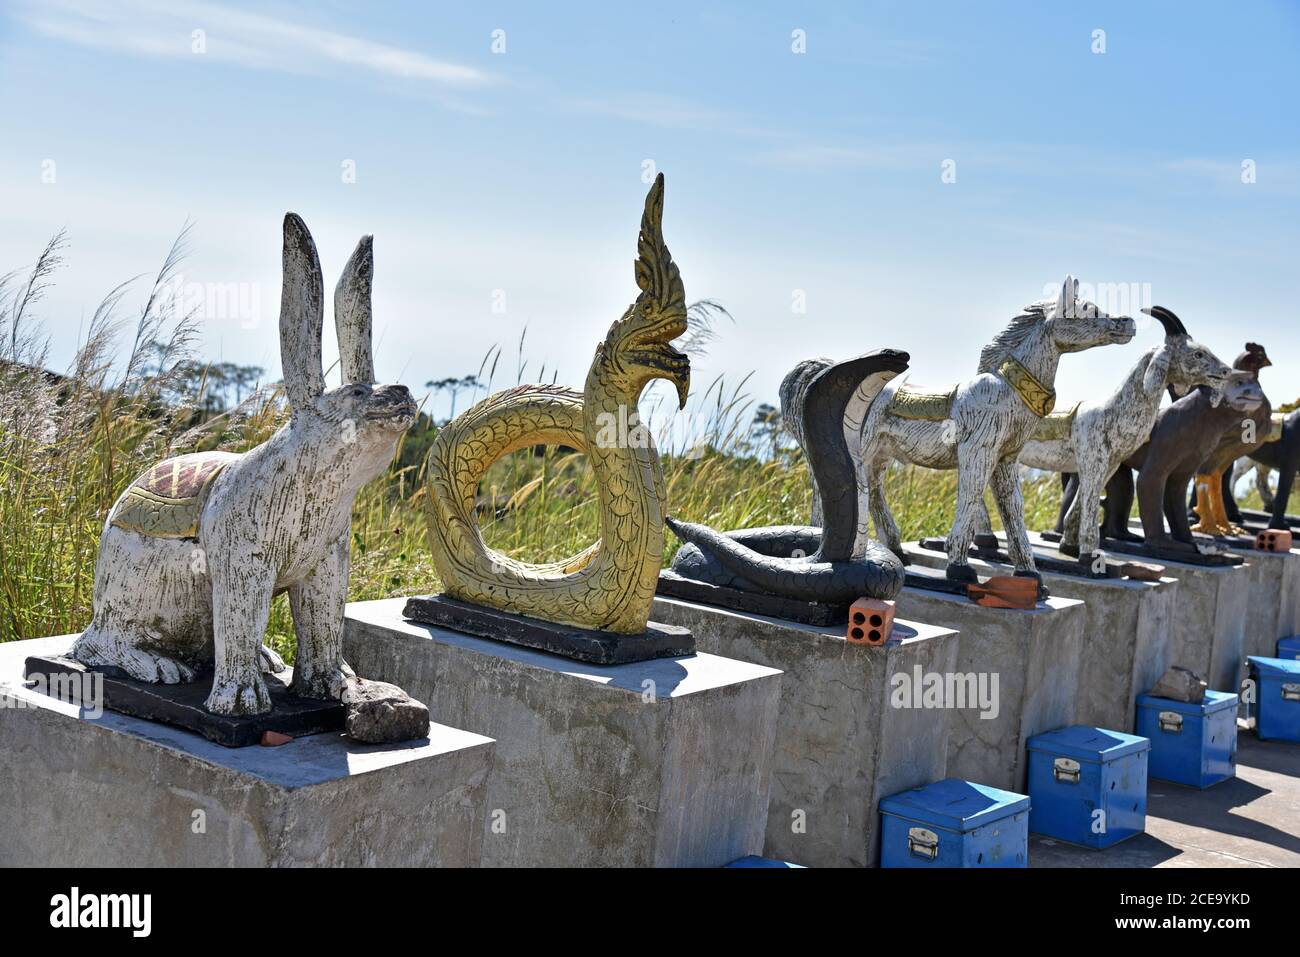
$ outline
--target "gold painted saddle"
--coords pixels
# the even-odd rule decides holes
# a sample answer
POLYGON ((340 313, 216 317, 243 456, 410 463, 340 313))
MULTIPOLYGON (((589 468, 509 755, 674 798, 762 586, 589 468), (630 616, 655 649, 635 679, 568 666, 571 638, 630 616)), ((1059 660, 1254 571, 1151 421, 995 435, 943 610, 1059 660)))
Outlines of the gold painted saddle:
POLYGON ((179 456, 159 463, 139 477, 125 492, 114 507, 110 521, 111 525, 151 537, 180 539, 197 537, 200 515, 213 481, 226 465, 242 457, 236 453, 212 451, 179 456))
POLYGON ((1043 418, 1038 428, 1032 437, 1033 440, 1043 442, 1064 440, 1070 437, 1077 412, 1082 402, 1074 404, 1068 411, 1050 413, 1043 418))
POLYGON ((903 419, 930 421, 943 421, 950 418, 952 405, 956 390, 955 386, 945 392, 929 392, 914 390, 904 386, 896 391, 887 408, 888 413, 903 419))

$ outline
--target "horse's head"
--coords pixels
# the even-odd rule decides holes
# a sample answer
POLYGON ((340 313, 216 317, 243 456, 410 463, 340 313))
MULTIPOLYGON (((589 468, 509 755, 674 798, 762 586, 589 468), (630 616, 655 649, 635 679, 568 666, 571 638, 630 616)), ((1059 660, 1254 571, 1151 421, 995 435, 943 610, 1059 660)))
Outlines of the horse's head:
POLYGON ((1094 303, 1078 300, 1078 281, 1071 276, 1067 276, 1057 300, 1046 308, 1046 316, 1053 341, 1062 353, 1076 352, 1103 345, 1128 343, 1136 335, 1136 323, 1128 316, 1109 316, 1094 303))

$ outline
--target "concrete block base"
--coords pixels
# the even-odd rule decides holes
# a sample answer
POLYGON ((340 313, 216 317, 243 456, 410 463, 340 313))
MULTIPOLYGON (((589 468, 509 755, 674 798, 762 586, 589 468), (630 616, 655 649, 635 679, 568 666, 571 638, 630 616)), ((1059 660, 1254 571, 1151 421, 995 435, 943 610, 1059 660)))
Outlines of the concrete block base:
POLYGON ((594 665, 403 620, 401 599, 355 603, 346 608, 345 654, 355 669, 371 678, 396 683, 428 704, 433 717, 497 738, 496 766, 489 785, 482 863, 491 866, 719 866, 762 852, 781 682, 779 670, 707 654, 611 666, 594 665))
POLYGON ((493 743, 489 738, 434 723, 427 739, 396 745, 360 745, 335 732, 300 738, 279 747, 224 748, 190 732, 110 712, 94 713, 24 686, 22 664, 29 654, 59 655, 71 648, 75 635, 0 644, 0 866, 229 867, 254 866, 473 866, 479 863, 493 743))
MULTIPOLYGON (((1294 549, 1283 554, 1249 550, 1242 552, 1251 570, 1250 594, 1248 600, 1242 658, 1252 655, 1270 657, 1276 654, 1276 643, 1279 638, 1300 634, 1300 550, 1294 549)), ((1239 677, 1246 677, 1244 663, 1239 677)))
POLYGON ((1074 723, 1079 675, 1084 643, 1085 611, 1081 601, 1054 596, 1031 610, 984 608, 964 597, 908 587, 897 597, 897 613, 902 617, 956 630, 959 634, 956 673, 984 690, 988 704, 980 709, 951 709, 946 775, 1021 793, 1025 790, 1027 765, 1026 744, 1029 736, 1074 723))
POLYGON ((912 692, 926 674, 951 675, 957 662, 957 636, 952 630, 896 619, 891 643, 877 647, 849 644, 843 627, 809 625, 659 596, 652 611, 657 620, 690 627, 699 649, 782 670, 782 687, 764 854, 812 867, 876 866, 879 855, 879 799, 944 778, 950 719, 945 709, 926 709, 923 696, 912 692))
MULTIPOLYGON (((1062 574, 1043 573, 1043 580, 1052 595, 1083 601, 1085 618, 1074 723, 1131 733, 1134 727, 1136 696, 1149 689, 1171 663, 1171 624, 1178 592, 1178 581, 1166 576, 1159 582, 1145 582, 1122 579, 1095 579, 1062 574)), ((904 547, 909 562, 927 567, 945 568, 947 555, 910 544, 904 547)), ((972 559, 971 564, 981 576, 1014 574, 1011 566, 972 559)), ((1042 542, 1034 550, 1062 560, 1069 558, 1042 542)))
MULTIPOLYGON (((1166 567, 1166 575, 1180 581, 1175 607, 1171 637, 1171 664, 1186 667, 1205 677, 1210 689, 1234 693, 1238 691, 1243 668, 1245 640, 1252 580, 1259 572, 1245 564, 1234 566, 1205 566, 1117 553, 1113 556, 1120 561, 1130 557, 1140 561, 1151 561, 1166 567)), ((1132 519, 1129 527, 1141 535, 1141 524, 1132 519)), ((1249 559, 1253 552, 1236 552, 1249 559)), ((1031 533, 1036 544, 1042 540, 1031 533)))

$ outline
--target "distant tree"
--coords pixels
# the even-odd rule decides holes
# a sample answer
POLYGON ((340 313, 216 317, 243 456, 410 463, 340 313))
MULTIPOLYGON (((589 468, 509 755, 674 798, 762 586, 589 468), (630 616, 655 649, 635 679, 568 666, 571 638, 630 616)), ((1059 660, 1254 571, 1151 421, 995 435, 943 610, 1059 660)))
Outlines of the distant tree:
MULTIPOLYGON (((193 402, 198 408, 199 418, 205 420, 235 407, 253 392, 266 372, 261 366, 223 362, 219 363, 187 359, 175 363, 171 376, 170 399, 193 402)), ((166 344, 155 342, 149 346, 156 357, 157 366, 153 374, 161 374, 167 349, 166 344)))
POLYGON ((762 403, 756 407, 751 424, 751 435, 750 440, 756 454, 766 453, 774 456, 778 453, 784 437, 782 416, 779 408, 768 403, 762 403))
POLYGON ((447 392, 450 396, 450 407, 449 420, 455 417, 457 396, 461 391, 476 389, 482 385, 477 375, 469 375, 461 377, 452 377, 426 382, 426 388, 432 389, 436 392, 447 392))

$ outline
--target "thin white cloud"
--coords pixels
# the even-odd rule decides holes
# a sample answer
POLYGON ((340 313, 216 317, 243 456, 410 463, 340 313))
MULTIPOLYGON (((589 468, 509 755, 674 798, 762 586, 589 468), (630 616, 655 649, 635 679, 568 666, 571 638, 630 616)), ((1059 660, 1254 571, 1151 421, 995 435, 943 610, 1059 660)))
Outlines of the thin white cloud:
POLYGON ((718 110, 676 97, 642 92, 603 97, 587 97, 558 100, 559 108, 566 111, 591 116, 606 117, 670 129, 717 131, 737 135, 764 137, 782 136, 786 134, 756 124, 751 116, 718 110))
POLYGON ((439 59, 415 51, 201 0, 178 0, 166 3, 155 0, 26 0, 16 9, 16 16, 31 28, 47 36, 78 45, 145 57, 178 58, 194 56, 195 31, 201 30, 205 56, 218 61, 259 69, 303 73, 342 67, 370 72, 381 76, 433 85, 444 90, 466 90, 495 83, 497 77, 474 67, 439 59))

